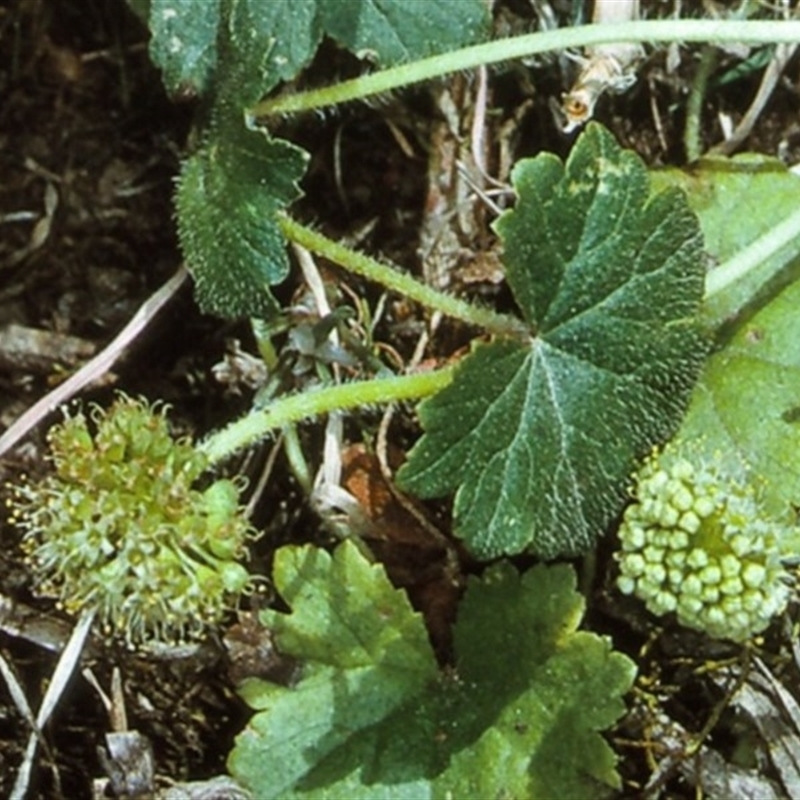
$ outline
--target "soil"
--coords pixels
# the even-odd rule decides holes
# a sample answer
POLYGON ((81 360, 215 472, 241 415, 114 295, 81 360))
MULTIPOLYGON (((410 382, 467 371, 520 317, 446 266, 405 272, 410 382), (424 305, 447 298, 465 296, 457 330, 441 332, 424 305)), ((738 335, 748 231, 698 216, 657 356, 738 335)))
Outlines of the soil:
MULTIPOLYGON (((43 335, 34 345, 0 338, 0 432, 87 357, 105 347, 139 307, 181 265, 172 202, 174 180, 189 143, 195 105, 190 98, 168 98, 148 57, 146 31, 122 0, 14 0, 0 10, 0 330, 17 325, 43 335)), ((465 157, 441 112, 451 101, 466 117, 473 94, 468 77, 459 77, 407 91, 378 106, 349 106, 323 119, 291 119, 279 131, 310 151, 312 160, 295 214, 450 289, 505 306, 510 298, 498 279, 494 239, 483 211, 445 225, 448 235, 436 238, 458 192, 455 161, 465 157)), ((249 714, 235 692, 235 681, 254 670, 286 669, 251 632, 245 608, 196 652, 166 659, 134 653, 96 635, 86 662, 106 693, 118 667, 129 724, 151 743, 160 784, 224 775, 226 756, 249 714)), ((246 411, 253 391, 240 383, 218 381, 213 368, 238 346, 255 353, 249 325, 203 316, 186 285, 108 374, 80 394, 83 401, 107 404, 115 390, 169 402, 175 432, 201 436, 246 411)), ((399 505, 382 478, 371 449, 382 415, 371 411, 348 421, 344 486, 363 503, 370 523, 364 533, 398 585, 407 587, 416 605, 424 611, 440 658, 449 658, 449 630, 457 597, 444 548, 418 520, 423 515, 447 535, 448 504, 411 508, 399 505)), ((721 692, 695 670, 708 659, 736 654, 682 633, 661 636, 637 607, 623 603, 610 591, 610 545, 601 547, 587 626, 606 635, 639 663, 642 673, 675 690, 666 710, 689 731, 701 730, 721 692)), ((543 59, 531 66, 508 65, 488 76, 495 113, 489 122, 489 166, 506 181, 507 161, 546 150, 565 156, 574 138, 561 133, 548 102, 569 87, 570 62, 543 59)), ((638 84, 625 95, 602 98, 595 116, 650 164, 682 164, 685 103, 700 48, 683 48, 680 65, 669 71, 663 49, 649 56, 638 84)), ((113 724, 98 692, 83 677, 75 677, 45 733, 47 748, 38 756, 30 798, 90 797, 92 782, 106 774, 99 752, 113 724)), ((36 596, 18 546, 20 536, 9 520, 0 519, 0 593, 12 607, 25 608, 27 629, 15 630, 1 608, 0 653, 16 674, 35 713, 57 658, 39 643, 50 625, 59 637, 72 624, 48 599, 36 596)), ((330 529, 310 510, 287 465, 279 459, 254 514, 254 523, 268 532, 252 556, 253 568, 267 572, 273 548, 286 541, 332 541, 330 529)), ((747 144, 749 149, 800 161, 798 58, 792 59, 747 144)), ((740 119, 761 80, 757 71, 724 86, 711 86, 702 113, 702 149, 721 141, 720 114, 740 119)), ((28 740, 28 725, 7 692, 0 689, 0 796, 9 795, 28 740)), ((424 327, 418 308, 391 297, 375 336, 408 362, 424 327)), ((629 797, 649 774, 641 721, 632 712, 614 734, 629 797)), ((0 481, 12 483, 48 470, 43 423, 0 462, 0 481)), ((357 71, 356 60, 326 42, 304 80, 325 81, 357 71)), ((418 432, 411 408, 398 413, 390 426, 390 460, 400 461, 418 432)), ((470 340, 469 331, 445 321, 424 357, 448 359, 470 340)), ((380 296, 373 287, 322 269, 340 298, 364 297, 373 307, 380 296)), ((504 26, 520 30, 534 23, 529 3, 509 2, 497 15, 504 26)), ((321 458, 321 425, 302 428, 303 443, 317 465, 321 458)), ((275 289, 282 302, 299 304, 306 299, 299 277, 275 289)), ((255 476, 267 456, 268 446, 228 468, 255 476)), ((694 789, 668 774, 662 796, 694 797, 694 789)), ((734 744, 722 725, 709 743, 726 755, 734 744)), ((721 54, 715 75, 738 60, 721 54)), ((460 552, 459 575, 474 567, 460 552)))

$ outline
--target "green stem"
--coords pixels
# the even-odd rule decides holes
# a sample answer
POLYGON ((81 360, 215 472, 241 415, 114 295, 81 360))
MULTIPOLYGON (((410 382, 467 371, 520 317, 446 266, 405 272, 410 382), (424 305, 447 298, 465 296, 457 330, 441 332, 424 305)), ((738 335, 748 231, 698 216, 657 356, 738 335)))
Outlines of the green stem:
POLYGON ((412 277, 361 253, 356 252, 336 242, 282 214, 278 219, 283 233, 290 240, 328 259, 350 271, 386 287, 429 308, 440 311, 445 315, 459 319, 497 335, 531 337, 532 331, 517 318, 480 307, 446 294, 422 283, 412 277))
POLYGON ((684 131, 684 146, 688 163, 699 159, 702 154, 702 138, 700 132, 703 102, 705 98, 709 79, 717 60, 717 50, 710 45, 706 45, 702 51, 687 104, 686 119, 684 131))
POLYGON ((248 110, 248 117, 255 118, 284 113, 301 112, 392 91, 405 86, 451 73, 555 50, 563 50, 607 44, 648 41, 653 42, 704 42, 717 43, 746 42, 755 44, 774 43, 791 43, 800 40, 800 21, 787 20, 765 21, 693 20, 652 20, 606 25, 584 25, 502 39, 460 49, 394 67, 325 88, 266 99, 248 110))
POLYGON ((306 496, 310 496, 313 489, 313 478, 301 446, 297 428, 293 425, 286 425, 283 431, 284 436, 283 443, 284 451, 292 473, 306 496))
POLYGON ((710 271, 706 279, 704 310, 704 319, 715 329, 727 320, 735 317, 764 285, 800 254, 800 209, 798 209, 723 264, 710 271))
POLYGON ((289 424, 332 411, 378 403, 388 403, 425 397, 444 389, 453 379, 454 365, 440 369, 409 375, 359 381, 312 390, 285 397, 275 401, 266 408, 249 414, 212 435, 199 445, 199 449, 207 456, 212 464, 223 460, 238 450, 253 444, 267 436, 270 432, 289 424))

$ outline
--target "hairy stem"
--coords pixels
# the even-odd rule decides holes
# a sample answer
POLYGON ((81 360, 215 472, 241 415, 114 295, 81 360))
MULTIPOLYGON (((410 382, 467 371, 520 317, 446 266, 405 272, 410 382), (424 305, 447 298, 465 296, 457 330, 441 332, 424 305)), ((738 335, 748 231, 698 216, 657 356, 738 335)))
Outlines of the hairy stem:
POLYGON ((436 393, 444 388, 452 381, 454 366, 449 366, 441 369, 409 375, 359 381, 316 389, 278 399, 262 410, 253 412, 213 434, 199 445, 199 449, 207 456, 212 464, 223 460, 238 450, 253 444, 267 436, 271 432, 293 423, 328 412, 378 403, 385 403, 422 398, 436 393))
POLYGON ((571 27, 493 41, 456 50, 394 67, 325 88, 266 99, 248 110, 248 117, 255 118, 276 114, 301 112, 371 96, 451 73, 555 50, 559 51, 603 44, 635 42, 703 42, 718 43, 745 42, 757 44, 772 43, 791 43, 800 40, 800 21, 777 20, 773 21, 705 20, 687 19, 638 21, 608 25, 588 25, 571 27))
POLYGON ((281 215, 278 220, 283 233, 290 240, 338 264, 349 271, 382 285, 433 310, 438 310, 448 316, 456 318, 500 336, 531 336, 532 331, 517 318, 480 307, 437 290, 420 282, 411 276, 332 240, 285 215, 281 215))

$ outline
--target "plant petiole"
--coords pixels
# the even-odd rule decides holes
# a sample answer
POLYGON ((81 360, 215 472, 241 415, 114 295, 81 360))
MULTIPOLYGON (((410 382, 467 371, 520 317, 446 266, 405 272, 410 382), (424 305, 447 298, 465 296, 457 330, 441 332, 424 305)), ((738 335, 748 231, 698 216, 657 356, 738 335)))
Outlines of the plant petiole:
POLYGON ((271 432, 310 417, 336 410, 422 398, 439 392, 452 382, 455 366, 451 365, 440 369, 406 375, 364 380, 316 389, 278 399, 262 410, 252 412, 209 437, 199 445, 198 449, 206 455, 211 464, 220 462, 238 450, 253 444, 262 439, 271 432))
POLYGON ((262 101, 246 111, 247 118, 253 120, 275 114, 298 113, 383 93, 455 72, 530 56, 549 51, 562 51, 596 45, 631 42, 704 42, 717 43, 746 42, 756 44, 791 43, 800 40, 800 21, 780 20, 741 20, 679 19, 637 21, 614 24, 595 24, 563 28, 491 41, 400 65, 324 88, 292 94, 280 95, 262 101))
POLYGON ((499 336, 530 337, 535 333, 518 318, 474 305, 468 302, 444 293, 422 283, 411 276, 332 240, 296 221, 287 215, 282 214, 277 218, 282 231, 288 239, 330 260, 351 272, 378 283, 433 310, 438 310, 447 316, 456 318, 499 336))

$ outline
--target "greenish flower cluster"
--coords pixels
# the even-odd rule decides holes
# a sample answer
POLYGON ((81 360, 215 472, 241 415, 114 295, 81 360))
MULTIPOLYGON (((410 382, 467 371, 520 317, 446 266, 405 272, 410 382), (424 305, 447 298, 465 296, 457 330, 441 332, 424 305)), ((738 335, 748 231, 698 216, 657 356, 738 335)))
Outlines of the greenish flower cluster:
POLYGON ((619 533, 622 549, 617 555, 620 569, 617 585, 623 593, 637 595, 652 613, 660 615, 675 611, 681 624, 713 636, 741 642, 766 629, 773 617, 785 609, 790 593, 787 571, 782 562, 781 541, 791 539, 789 527, 765 515, 751 486, 712 463, 694 463, 670 448, 650 458, 640 472, 634 492, 635 502, 626 510, 619 533))
POLYGON ((202 491, 191 488, 206 467, 205 459, 188 440, 175 441, 170 435, 164 410, 148 406, 147 402, 120 397, 107 412, 95 407, 92 414, 97 433, 93 436, 82 412, 68 417, 48 433, 54 471, 39 484, 20 486, 12 503, 13 517, 25 533, 23 545, 34 575, 37 594, 58 597, 63 608, 71 613, 93 606, 106 629, 133 646, 151 642, 180 642, 198 638, 230 608, 252 580, 240 562, 252 530, 240 510, 237 487, 230 480, 218 480, 202 491))

